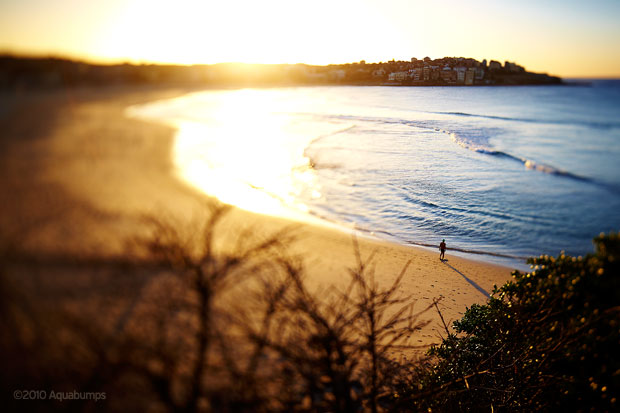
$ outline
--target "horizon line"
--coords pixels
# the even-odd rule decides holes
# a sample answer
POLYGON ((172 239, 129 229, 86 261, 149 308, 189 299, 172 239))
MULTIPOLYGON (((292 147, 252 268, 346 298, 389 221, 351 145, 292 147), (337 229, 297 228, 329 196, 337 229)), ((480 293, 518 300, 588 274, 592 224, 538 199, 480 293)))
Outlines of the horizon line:
MULTIPOLYGON (((191 63, 174 62, 170 61, 142 60, 135 60, 128 58, 104 58, 93 56, 78 56, 67 53, 43 52, 18 52, 8 49, 0 49, 0 57, 11 57, 19 59, 54 59, 65 60, 100 66, 129 65, 139 66, 144 65, 167 66, 182 66, 186 67, 197 66, 234 65, 244 65, 267 66, 289 65, 290 66, 301 65, 323 67, 335 65, 346 65, 359 64, 363 61, 366 64, 384 64, 392 62, 411 62, 411 58, 408 60, 398 60, 395 58, 385 61, 367 61, 366 59, 350 62, 335 62, 323 64, 300 62, 293 63, 287 62, 272 63, 235 61, 226 61, 206 63, 195 62, 191 63)), ((620 74, 584 75, 563 75, 549 74, 552 76, 560 77, 566 80, 574 79, 593 80, 620 80, 620 74)), ((459 56, 442 56, 444 57, 431 58, 431 60, 450 58, 458 58, 479 60, 471 57, 459 56)), ((501 60, 491 59, 483 59, 489 61, 494 60, 501 63, 501 60)), ((518 62, 507 60, 505 62, 519 63, 518 62)), ((548 72, 537 72, 548 74, 548 72)), ((421 61, 423 59, 415 58, 421 61)))

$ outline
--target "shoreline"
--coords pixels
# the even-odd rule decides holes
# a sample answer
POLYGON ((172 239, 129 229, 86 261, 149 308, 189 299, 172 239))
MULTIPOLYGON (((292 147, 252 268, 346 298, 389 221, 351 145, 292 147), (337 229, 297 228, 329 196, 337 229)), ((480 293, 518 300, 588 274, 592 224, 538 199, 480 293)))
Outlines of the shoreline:
MULTIPOLYGON (((1 173, 4 185, 0 193, 6 207, 0 227, 6 235, 19 231, 23 236, 21 246, 34 255, 63 254, 82 256, 119 257, 129 241, 140 233, 140 217, 151 214, 190 226, 209 198, 181 181, 175 174, 170 152, 175 138, 174 129, 160 124, 126 118, 123 110, 133 104, 180 96, 199 89, 119 88, 103 92, 95 90, 64 91, 43 96, 28 96, 19 104, 3 101, 9 109, 1 119, 3 128, 8 131, 2 144, 6 147, 1 173), (36 129, 29 120, 34 118, 40 121, 36 129), (42 118, 52 110, 51 118, 42 118), (19 229, 29 225, 29 232, 19 229)), ((439 262, 438 255, 422 247, 402 245, 386 240, 357 236, 361 257, 367 257, 374 253, 375 280, 382 286, 391 285, 403 268, 408 265, 401 287, 402 293, 411 295, 416 301, 415 311, 428 307, 436 297, 441 299, 439 306, 448 324, 461 317, 467 307, 475 303, 484 303, 495 285, 501 285, 511 279, 510 268, 451 255, 449 249, 446 262, 439 262)), ((270 235, 292 226, 297 240, 289 247, 292 254, 302 257, 308 283, 312 290, 322 291, 329 286, 342 287, 348 279, 348 269, 356 265, 353 235, 339 229, 257 214, 233 208, 222 222, 225 234, 221 242, 228 242, 249 229, 270 235)), ((440 341, 444 329, 437 314, 430 312, 424 315, 431 322, 416 334, 413 344, 425 347, 440 341)))
MULTIPOLYGON (((299 204, 286 202, 278 196, 244 182, 230 181, 237 192, 230 192, 230 186, 216 184, 215 189, 207 187, 204 181, 211 182, 212 178, 209 171, 200 175, 186 171, 178 154, 173 156, 176 167, 175 175, 180 180, 202 194, 219 198, 224 202, 248 211, 318 225, 339 229, 347 234, 356 233, 376 239, 395 243, 400 245, 436 249, 428 238, 412 239, 396 235, 386 230, 378 230, 368 227, 361 226, 357 223, 340 220, 336 217, 326 215, 306 204, 299 204), (238 186, 242 187, 242 192, 238 193, 238 186)), ((199 90, 182 96, 176 96, 170 99, 160 99, 145 104, 133 105, 125 109, 125 115, 130 118, 169 126, 175 130, 174 146, 184 148, 187 144, 178 145, 180 141, 194 142, 195 129, 203 128, 201 123, 194 124, 192 120, 187 121, 180 117, 166 118, 166 107, 177 107, 172 101, 179 99, 181 106, 184 98, 194 94, 201 95, 199 90), (164 109, 162 117, 161 105, 164 109)), ((525 262, 528 257, 515 255, 508 252, 500 253, 481 249, 475 250, 468 246, 452 244, 448 251, 463 258, 523 270, 529 269, 525 262)), ((176 148, 172 151, 181 153, 185 159, 187 150, 176 148)), ((198 158, 188 158, 193 166, 195 161, 203 162, 198 158)), ((308 146, 304 146, 304 154, 308 151, 308 146)))
MULTIPOLYGON (((285 206, 282 207, 292 213, 282 217, 263 213, 250 211, 236 205, 231 205, 235 208, 249 213, 264 216, 268 219, 273 218, 289 220, 302 224, 313 225, 319 225, 329 229, 334 229, 348 235, 363 236, 375 241, 388 243, 404 247, 410 247, 422 249, 433 248, 439 248, 436 246, 400 239, 396 236, 386 233, 387 238, 376 235, 376 231, 366 228, 360 228, 355 224, 351 225, 319 215, 311 211, 304 212, 285 206)), ((489 264, 510 269, 509 266, 500 263, 473 259, 467 255, 485 255, 517 260, 525 257, 510 256, 503 254, 489 252, 489 253, 461 248, 448 248, 447 251, 455 251, 459 254, 463 254, 462 258, 479 262, 483 264, 489 264)), ((126 117, 139 119, 146 122, 160 124, 172 127, 175 131, 172 139, 175 140, 180 127, 171 126, 174 122, 163 120, 150 119, 146 116, 126 113, 128 109, 142 105, 142 103, 137 105, 132 105, 126 108, 124 112, 126 117)), ((178 172, 173 172, 174 177, 195 191, 205 196, 209 197, 214 196, 204 192, 198 188, 193 187, 191 184, 183 179, 178 172)), ((197 89, 181 95, 172 97, 169 99, 177 99, 193 93, 199 93, 213 89, 208 88, 206 89, 197 89)), ((145 103, 150 104, 156 101, 164 100, 168 100, 168 98, 154 100, 145 103)))

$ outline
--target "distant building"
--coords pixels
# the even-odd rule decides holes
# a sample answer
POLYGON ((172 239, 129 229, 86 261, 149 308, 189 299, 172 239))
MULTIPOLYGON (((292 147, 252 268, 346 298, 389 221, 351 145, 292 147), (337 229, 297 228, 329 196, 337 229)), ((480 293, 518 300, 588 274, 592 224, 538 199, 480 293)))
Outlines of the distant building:
POLYGON ((444 82, 449 83, 456 83, 456 75, 457 77, 456 71, 453 71, 452 68, 446 65, 440 72, 440 77, 444 82))
POLYGON ((483 80, 485 73, 485 68, 481 66, 475 69, 475 79, 476 81, 480 81, 483 80))
POLYGON ((375 70, 372 72, 372 76, 375 77, 383 77, 386 75, 386 71, 382 68, 375 70))
POLYGON ((420 69, 410 69, 408 73, 409 73, 408 76, 414 81, 419 81, 420 79, 420 69))
POLYGON ((476 72, 476 68, 471 67, 473 68, 468 68, 468 69, 465 73, 465 77, 464 81, 465 85, 473 85, 474 83, 475 76, 476 72))
POLYGON ((501 63, 497 61, 493 60, 492 59, 489 63, 489 70, 492 70, 501 69, 502 67, 501 63))
POLYGON ((401 81, 401 82, 405 80, 409 77, 409 72, 394 72, 389 74, 388 79, 390 81, 401 81))
POLYGON ((458 84, 464 84, 465 82, 465 75, 467 70, 465 67, 459 66, 461 67, 457 67, 453 70, 456 72, 456 80, 458 84))
POLYGON ((504 67, 509 71, 515 73, 523 72, 526 70, 521 66, 516 64, 508 61, 506 61, 504 67))

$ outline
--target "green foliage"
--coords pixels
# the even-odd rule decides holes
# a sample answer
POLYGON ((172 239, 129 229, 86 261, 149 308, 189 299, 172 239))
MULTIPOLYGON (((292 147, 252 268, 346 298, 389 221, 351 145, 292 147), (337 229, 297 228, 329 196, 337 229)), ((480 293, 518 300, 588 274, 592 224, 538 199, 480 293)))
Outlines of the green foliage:
POLYGON ((618 408, 620 393, 620 316, 620 279, 619 275, 620 237, 617 233, 595 237, 596 252, 585 257, 571 257, 562 253, 558 257, 542 256, 528 260, 533 270, 527 273, 513 272, 514 280, 494 290, 492 298, 484 305, 473 305, 454 326, 457 334, 450 334, 440 346, 433 347, 429 353, 438 359, 427 371, 416 388, 400 389, 410 397, 400 397, 412 407, 444 411, 508 410, 513 411, 612 411, 618 408))

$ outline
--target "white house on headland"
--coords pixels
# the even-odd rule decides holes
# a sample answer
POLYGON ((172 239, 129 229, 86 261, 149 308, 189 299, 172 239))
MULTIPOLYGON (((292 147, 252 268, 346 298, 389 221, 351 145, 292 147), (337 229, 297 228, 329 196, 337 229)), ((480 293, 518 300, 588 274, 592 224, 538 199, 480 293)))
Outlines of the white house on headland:
POLYGON ((390 81, 403 81, 407 79, 409 75, 409 72, 392 72, 394 73, 390 73, 388 79, 390 81))

